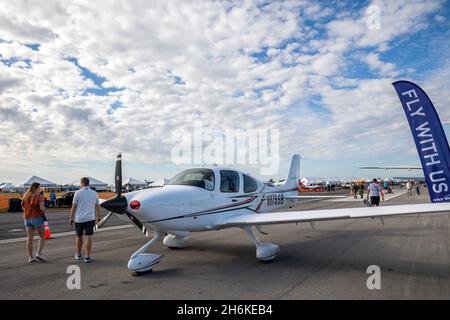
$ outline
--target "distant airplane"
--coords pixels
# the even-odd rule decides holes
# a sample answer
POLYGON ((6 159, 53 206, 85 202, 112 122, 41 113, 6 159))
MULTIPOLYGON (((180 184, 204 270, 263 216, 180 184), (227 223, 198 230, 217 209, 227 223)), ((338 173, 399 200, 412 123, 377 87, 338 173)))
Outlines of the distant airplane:
MULTIPOLYGON (((423 167, 418 165, 414 165, 408 166, 409 165, 405 166, 362 166, 358 168, 361 169, 374 169, 391 170, 409 170, 407 171, 416 170, 423 170, 423 167)), ((450 125, 450 121, 441 121, 442 125, 450 125)), ((424 179, 423 177, 422 180, 424 179)))
POLYGON ((358 168, 361 169, 382 169, 387 171, 388 170, 410 170, 408 171, 415 170, 422 170, 424 169, 420 166, 414 165, 412 166, 363 166, 358 168))
POLYGON ((400 182, 401 181, 409 181, 407 180, 412 181, 410 180, 414 181, 418 181, 425 182, 425 177, 393 177, 392 179, 400 182))

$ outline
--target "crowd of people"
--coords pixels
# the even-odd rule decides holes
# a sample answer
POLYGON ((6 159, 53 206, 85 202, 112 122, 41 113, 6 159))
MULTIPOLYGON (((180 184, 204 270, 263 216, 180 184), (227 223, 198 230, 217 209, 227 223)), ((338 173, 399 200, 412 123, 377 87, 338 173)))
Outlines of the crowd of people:
MULTIPOLYGON (((388 180, 382 181, 377 179, 373 179, 371 183, 366 183, 365 181, 353 182, 351 185, 351 193, 354 199, 358 199, 358 195, 362 200, 367 189, 367 200, 365 202, 368 206, 379 205, 380 197, 384 202, 384 194, 393 194, 392 185, 388 180), (368 201, 370 198, 370 202, 368 201)), ((420 182, 412 180, 408 180, 404 186, 407 191, 407 195, 412 196, 414 192, 418 195, 420 195, 420 182)), ((399 186, 402 187, 402 185, 399 186)))
POLYGON ((365 182, 361 181, 362 182, 355 182, 351 184, 351 189, 354 199, 358 199, 358 194, 362 200, 365 192, 365 182))
MULTIPOLYGON (((366 183, 365 181, 361 181, 357 182, 351 182, 351 194, 353 195, 354 199, 358 199, 358 195, 362 199, 366 189, 370 183, 366 183)), ((413 180, 408 180, 404 185, 400 185, 400 188, 405 187, 407 191, 407 194, 411 196, 414 192, 418 195, 420 195, 420 182, 413 180)), ((392 185, 388 180, 382 181, 375 178, 372 182, 376 180, 379 184, 383 186, 383 191, 387 194, 393 194, 392 185)))
POLYGON ((412 181, 407 181, 406 185, 407 193, 410 196, 414 195, 413 194, 413 190, 418 195, 420 195, 420 191, 419 182, 410 180, 412 181))

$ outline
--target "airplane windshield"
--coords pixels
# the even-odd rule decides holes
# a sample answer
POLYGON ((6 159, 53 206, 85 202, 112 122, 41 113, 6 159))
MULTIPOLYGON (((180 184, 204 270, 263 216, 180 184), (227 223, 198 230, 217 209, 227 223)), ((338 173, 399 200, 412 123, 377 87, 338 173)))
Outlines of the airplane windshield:
POLYGON ((209 169, 190 169, 181 172, 171 179, 167 184, 170 185, 186 185, 199 187, 210 191, 214 191, 215 179, 214 172, 209 169))

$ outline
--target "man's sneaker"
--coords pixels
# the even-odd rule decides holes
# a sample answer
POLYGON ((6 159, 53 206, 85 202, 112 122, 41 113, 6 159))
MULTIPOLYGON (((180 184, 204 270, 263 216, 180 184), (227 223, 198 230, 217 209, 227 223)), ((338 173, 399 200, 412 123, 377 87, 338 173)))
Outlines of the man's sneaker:
POLYGON ((35 259, 36 259, 41 262, 45 262, 46 260, 44 257, 39 254, 36 254, 35 259))
POLYGON ((83 256, 78 254, 75 254, 74 256, 75 260, 79 260, 77 261, 83 260, 83 256))
POLYGON ((86 263, 90 263, 92 261, 90 257, 86 256, 85 258, 84 256, 84 262, 86 263))
POLYGON ((33 257, 29 257, 29 258, 28 262, 31 263, 36 261, 37 260, 33 257))

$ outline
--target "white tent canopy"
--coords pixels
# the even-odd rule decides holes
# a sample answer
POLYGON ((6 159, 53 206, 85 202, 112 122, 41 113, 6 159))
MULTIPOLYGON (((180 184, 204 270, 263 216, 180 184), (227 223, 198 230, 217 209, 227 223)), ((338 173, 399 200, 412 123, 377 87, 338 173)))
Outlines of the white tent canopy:
MULTIPOLYGON (((88 178, 91 186, 105 186, 109 185, 107 183, 102 181, 89 176, 86 178, 88 178)), ((73 181, 72 185, 79 186, 80 186, 80 180, 78 180, 74 182, 73 181)))
POLYGON ((125 186, 146 186, 146 182, 143 182, 139 180, 132 178, 128 178, 124 185, 125 186))
POLYGON ((46 188, 57 187, 57 184, 48 180, 44 179, 34 175, 29 179, 27 181, 20 185, 20 187, 26 187, 24 188, 30 187, 32 183, 36 182, 40 184, 40 186, 46 188))
MULTIPOLYGON (((95 188, 98 191, 106 191, 108 187, 108 185, 107 183, 92 177, 88 176, 87 178, 89 179, 89 184, 91 188, 95 188)), ((80 186, 80 181, 78 180, 74 182, 71 184, 75 186, 80 186)))
POLYGON ((9 192, 13 191, 15 187, 14 184, 10 183, 1 183, 0 186, 0 190, 2 190, 4 192, 9 192))

